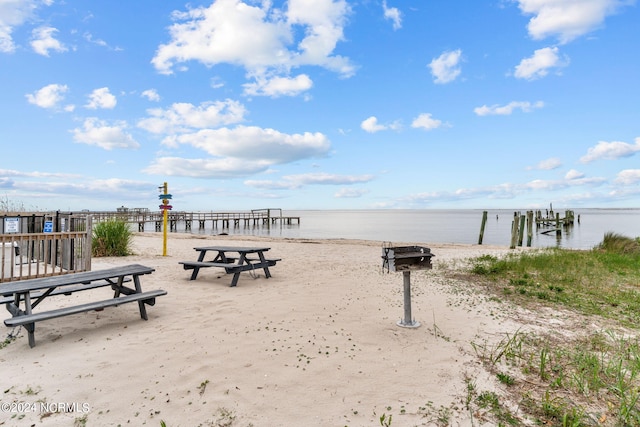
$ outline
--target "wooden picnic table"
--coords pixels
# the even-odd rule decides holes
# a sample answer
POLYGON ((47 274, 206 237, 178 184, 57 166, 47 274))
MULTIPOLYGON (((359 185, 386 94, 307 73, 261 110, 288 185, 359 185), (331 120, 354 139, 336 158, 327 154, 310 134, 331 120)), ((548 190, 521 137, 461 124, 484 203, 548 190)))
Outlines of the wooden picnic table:
POLYGON ((261 269, 264 271, 266 279, 271 277, 269 267, 275 266, 280 259, 267 259, 264 254, 271 249, 267 247, 246 247, 224 246, 195 247, 194 250, 198 252, 198 257, 196 261, 184 261, 178 262, 183 265, 185 270, 193 270, 190 280, 195 280, 201 268, 216 267, 223 268, 227 274, 233 274, 233 278, 230 286, 236 286, 241 272, 247 271, 252 272, 261 269), (210 261, 205 260, 208 252, 216 253, 210 261))
POLYGON ((0 285, 0 303, 5 303, 8 310, 12 316, 4 321, 7 327, 24 326, 28 332, 30 348, 35 346, 35 322, 94 310, 98 310, 131 302, 138 302, 141 319, 148 320, 145 305, 154 305, 156 297, 168 294, 165 290, 142 291, 140 280, 141 275, 151 274, 155 269, 137 264, 132 264, 103 270, 74 273, 17 281, 0 285), (35 310, 41 302, 50 297, 58 295, 70 295, 76 292, 85 291, 109 286, 114 292, 112 298, 45 311, 35 310), (135 284, 133 288, 125 285, 131 282, 135 284))

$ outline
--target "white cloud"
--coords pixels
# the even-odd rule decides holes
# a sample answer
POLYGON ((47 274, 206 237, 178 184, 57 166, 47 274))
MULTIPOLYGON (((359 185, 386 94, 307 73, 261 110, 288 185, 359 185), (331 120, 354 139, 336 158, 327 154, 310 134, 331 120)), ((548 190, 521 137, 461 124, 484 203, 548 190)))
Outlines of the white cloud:
POLYGON ((38 7, 41 2, 34 0, 16 0, 10 1, 4 0, 0 2, 0 52, 7 53, 11 53, 15 51, 15 45, 12 37, 13 29, 20 26, 25 22, 33 15, 34 10, 38 7))
POLYGON ((215 76, 210 79, 210 86, 215 89, 217 89, 225 86, 225 84, 223 80, 218 76, 215 76))
POLYGON ((585 178, 584 176, 578 177, 577 176, 569 178, 565 177, 565 179, 555 180, 542 180, 540 179, 534 180, 522 185, 522 190, 548 190, 552 191, 559 190, 571 187, 584 186, 599 186, 606 182, 606 179, 598 177, 590 178, 585 178))
POLYGON ((335 193, 334 197, 339 198, 358 198, 363 196, 363 195, 368 193, 370 191, 363 189, 358 189, 344 188, 339 190, 339 191, 335 193))
POLYGON ((555 158, 549 158, 541 161, 535 166, 531 167, 527 167, 527 170, 551 170, 556 169, 562 166, 561 160, 558 158, 553 157, 555 158))
POLYGON ((525 187, 535 190, 551 190, 559 188, 561 185, 565 186, 558 181, 551 181, 547 180, 535 179, 525 184, 525 187))
POLYGON ((60 173, 40 172, 36 171, 32 172, 27 172, 15 170, 7 169, 0 169, 0 176, 7 177, 21 177, 44 178, 67 178, 76 179, 80 176, 76 174, 66 173, 60 173))
POLYGON ((384 125, 379 123, 377 118, 374 115, 362 121, 360 127, 365 131, 369 133, 375 133, 380 131, 389 130, 398 130, 402 128, 400 121, 395 121, 389 124, 384 125))
POLYGON ((318 65, 337 72, 346 76, 351 76, 354 70, 348 60, 339 56, 331 56, 338 42, 343 40, 343 29, 347 21, 347 16, 352 12, 349 3, 344 0, 289 0, 286 15, 289 32, 296 26, 301 26, 304 31, 305 37, 297 44, 298 50, 295 54, 294 65, 318 65))
POLYGON ((161 98, 156 89, 149 89, 144 91, 143 91, 141 95, 142 96, 146 98, 150 101, 152 101, 157 102, 161 100, 161 98))
POLYGON ((374 179, 374 175, 343 175, 323 173, 310 173, 303 174, 283 176, 281 181, 261 180, 247 180, 244 184, 257 188, 277 190, 282 189, 296 189, 308 185, 351 185, 365 183, 374 179))
POLYGON ((89 102, 85 106, 85 108, 92 109, 111 109, 115 107, 117 103, 116 97, 110 93, 107 87, 96 89, 89 95, 89 102))
POLYGON ((456 79, 460 75, 461 71, 459 65, 461 61, 462 51, 459 49, 454 51, 448 51, 443 53, 437 58, 433 59, 429 65, 431 72, 434 77, 434 82, 440 84, 448 83, 456 79))
POLYGON ((192 133, 184 134, 166 139, 164 144, 173 147, 182 144, 194 147, 216 157, 226 157, 250 160, 262 160, 269 164, 286 163, 306 158, 326 156, 331 145, 326 136, 321 133, 286 134, 272 129, 265 129, 253 126, 238 126, 234 128, 206 129, 192 133))
POLYGON ((72 130, 74 140, 79 143, 97 146, 106 150, 111 150, 115 148, 130 149, 137 149, 140 145, 135 141, 131 135, 125 132, 126 127, 126 123, 122 122, 116 122, 112 125, 108 125, 107 122, 94 118, 86 118, 83 124, 83 127, 72 130))
POLYGON ((283 178, 297 182, 301 185, 309 185, 313 184, 318 185, 339 185, 363 183, 371 181, 374 177, 371 175, 341 175, 322 173, 308 173, 310 174, 305 174, 286 176, 283 178))
POLYGON ((113 194, 123 194, 124 197, 131 197, 131 200, 139 199, 140 196, 146 196, 149 191, 149 182, 138 181, 116 178, 111 178, 107 179, 93 180, 86 185, 96 194, 103 194, 106 192, 113 194))
MULTIPOLYGON (((235 158, 188 159, 173 157, 164 157, 157 160, 143 171, 147 173, 174 176, 184 176, 202 178, 234 178, 267 172, 271 162, 263 160, 251 160, 235 158)), ((244 185, 265 190, 285 190, 296 189, 309 185, 351 185, 365 183, 374 179, 374 175, 344 175, 321 173, 304 174, 283 176, 280 181, 268 180, 245 180, 244 185)), ((361 194, 365 194, 365 190, 357 190, 361 194)), ((344 191, 346 197, 347 191, 344 191)))
POLYGON ((158 159, 144 170, 148 173, 165 173, 174 176, 207 177, 218 178, 243 176, 266 171, 272 166, 309 158, 326 156, 330 148, 330 143, 326 136, 320 133, 286 134, 273 129, 264 129, 256 126, 218 127, 244 121, 245 107, 239 102, 228 99, 224 101, 208 102, 197 106, 187 103, 177 103, 166 109, 148 109, 149 117, 139 121, 137 126, 153 133, 166 135, 161 143, 170 149, 188 146, 205 152, 210 158, 193 159, 167 156, 158 159))
POLYGON ((547 47, 541 49, 535 50, 532 57, 523 59, 515 68, 515 77, 528 80, 532 80, 546 76, 550 69, 564 67, 568 65, 568 59, 561 60, 558 54, 558 47, 547 47))
POLYGON ((244 117, 246 113, 245 107, 239 102, 228 99, 223 101, 207 102, 198 106, 188 103, 174 103, 169 109, 162 109, 158 108, 146 110, 150 117, 139 121, 138 126, 150 132, 158 134, 172 134, 184 132, 188 132, 194 129, 202 129, 238 123, 244 121, 244 117))
POLYGON ((371 133, 375 133, 386 129, 386 127, 378 123, 378 119, 374 116, 371 116, 363 121, 361 124, 361 128, 367 132, 371 133))
POLYGON ((310 89, 314 84, 307 74, 302 74, 295 77, 277 77, 269 78, 257 77, 255 82, 244 84, 245 94, 250 95, 258 95, 275 97, 284 96, 295 96, 310 89))
POLYGON ((587 154, 580 158, 581 163, 588 163, 596 160, 603 159, 613 160, 625 157, 629 157, 640 151, 640 137, 635 139, 635 144, 631 144, 618 141, 609 142, 603 141, 598 142, 596 146, 588 149, 587 154))
POLYGON ((623 6, 632 5, 635 1, 621 0, 518 0, 519 7, 525 15, 534 15, 529 22, 527 27, 531 37, 537 40, 552 36, 557 37, 561 44, 567 43, 602 26, 606 17, 616 12, 623 6))
POLYGON ((401 13, 398 8, 392 7, 388 7, 386 0, 383 0, 383 7, 384 15, 385 19, 391 20, 393 23, 393 29, 396 30, 400 29, 402 26, 402 18, 401 13))
POLYGON ((523 183, 505 183, 483 187, 462 188, 452 191, 439 191, 411 194, 399 199, 400 202, 407 201, 411 204, 422 205, 432 202, 451 201, 474 199, 513 199, 521 195, 539 192, 546 192, 561 191, 569 188, 573 189, 583 187, 600 187, 608 182, 605 178, 597 177, 589 178, 577 171, 569 171, 563 179, 553 180, 548 180, 536 179, 523 183))
POLYGON ((574 169, 570 169, 565 175, 565 179, 568 180, 573 180, 580 179, 584 178, 585 174, 574 169))
POLYGON ((278 190, 282 190, 295 189, 301 187, 296 182, 292 181, 287 181, 259 180, 247 180, 243 182, 245 185, 261 189, 278 190))
POLYGON ((422 113, 418 117, 414 119, 411 125, 414 128, 421 128, 427 130, 437 129, 443 125, 442 121, 437 119, 433 119, 430 113, 422 113))
POLYGON ((494 105, 490 106, 484 105, 482 107, 478 107, 474 109, 474 113, 479 116, 492 115, 508 115, 512 114, 514 110, 519 109, 524 112, 530 112, 534 109, 541 108, 545 105, 541 100, 535 103, 514 101, 504 106, 494 105))
POLYGON ((620 184, 627 185, 634 185, 640 182, 640 169, 627 169, 619 172, 616 178, 615 182, 620 184))
POLYGON ((52 36, 59 31, 55 28, 51 27, 40 27, 33 30, 31 45, 34 51, 39 54, 48 57, 51 50, 58 52, 64 52, 68 50, 61 42, 52 36))
POLYGON ((637 200, 637 197, 640 196, 640 190, 636 185, 631 187, 626 187, 613 190, 609 192, 606 196, 606 200, 637 200))
POLYGON ((190 159, 175 157, 163 157, 157 159, 149 166, 143 170, 144 173, 168 176, 175 176, 199 178, 232 178, 245 176, 263 172, 269 168, 269 162, 257 160, 253 161, 247 161, 246 159, 226 158, 190 159))
POLYGON ((120 51, 124 49, 117 47, 110 47, 107 42, 101 39, 95 39, 91 33, 85 32, 83 35, 84 39, 89 42, 102 47, 105 47, 111 50, 116 51, 120 51))
MULTIPOLYGON (((64 199, 65 203, 75 199, 83 206, 87 208, 88 198, 93 198, 93 202, 107 199, 104 194, 118 194, 118 203, 129 201, 136 203, 141 200, 145 200, 154 195, 150 190, 154 184, 149 182, 135 181, 115 178, 111 179, 97 180, 85 176, 75 175, 52 175, 48 177, 31 174, 24 176, 34 176, 34 179, 16 181, 13 189, 19 194, 30 193, 36 199, 44 195, 52 200, 64 199)), ((113 206, 112 202, 108 201, 104 204, 113 206)), ((103 209, 111 209, 112 207, 106 207, 103 209)), ((39 207, 34 210, 43 210, 39 207)))
POLYGON ((68 92, 68 87, 66 85, 54 84, 50 84, 40 89, 32 94, 27 94, 26 97, 29 103, 36 105, 43 108, 55 108, 64 98, 64 93, 68 92))
POLYGON ((158 47, 152 63, 160 73, 171 74, 176 65, 195 60, 209 67, 221 63, 234 64, 245 68, 248 77, 258 80, 257 86, 248 86, 258 94, 275 95, 279 85, 267 86, 260 84, 260 79, 272 80, 276 75, 285 79, 284 94, 291 94, 291 80, 296 88, 292 93, 296 94, 305 87, 310 88, 309 82, 300 77, 292 79, 287 75, 291 69, 302 66, 319 66, 349 77, 356 71, 349 59, 333 54, 337 44, 344 39, 343 30, 350 7, 346 0, 291 0, 286 3, 287 10, 272 8, 272 1, 246 3, 240 0, 219 0, 206 7, 191 8, 184 12, 173 12, 175 22, 170 28, 171 41, 158 47), (257 90, 268 86, 266 91, 257 90))

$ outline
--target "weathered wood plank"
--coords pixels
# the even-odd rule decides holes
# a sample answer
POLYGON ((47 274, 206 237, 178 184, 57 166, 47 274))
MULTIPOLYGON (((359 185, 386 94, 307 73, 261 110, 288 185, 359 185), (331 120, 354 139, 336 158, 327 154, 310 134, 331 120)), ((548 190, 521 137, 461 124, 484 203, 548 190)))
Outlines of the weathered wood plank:
MULTIPOLYGON (((102 281, 96 281, 89 283, 82 284, 75 286, 67 286, 63 288, 54 290, 53 292, 49 293, 49 296, 60 295, 70 295, 75 292, 109 286, 113 286, 115 283, 111 281, 106 280, 102 281)), ((14 296, 6 296, 4 297, 0 297, 0 304, 4 304, 8 302, 14 302, 14 296)), ((36 299, 40 297, 45 292, 34 292, 36 293, 31 293, 31 297, 36 299)), ((131 278, 124 278, 123 283, 131 282, 131 278)), ((22 294, 21 296, 21 302, 23 299, 22 294)))
POLYGON ((92 302, 84 304, 56 309, 43 312, 19 315, 5 320, 4 322, 6 326, 10 327, 29 324, 41 321, 65 316, 104 308, 139 301, 145 303, 149 300, 149 305, 154 305, 156 297, 168 294, 163 290, 154 290, 152 291, 143 292, 105 300, 92 302))
POLYGON ((42 289, 54 288, 56 287, 87 283, 99 280, 114 279, 126 276, 135 275, 150 274, 156 270, 152 268, 137 264, 130 264, 132 265, 121 266, 103 270, 83 272, 47 277, 17 281, 4 284, 0 287, 0 295, 6 296, 15 294, 27 289, 31 291, 42 289))

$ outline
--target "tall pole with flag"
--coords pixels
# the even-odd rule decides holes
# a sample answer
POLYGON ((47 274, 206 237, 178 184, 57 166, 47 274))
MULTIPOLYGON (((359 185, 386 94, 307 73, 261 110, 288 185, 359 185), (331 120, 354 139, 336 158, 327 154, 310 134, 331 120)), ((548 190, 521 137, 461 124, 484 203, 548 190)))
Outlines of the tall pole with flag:
POLYGON ((172 197, 172 195, 168 193, 168 187, 167 182, 164 182, 163 186, 159 187, 159 189, 163 190, 163 193, 158 196, 162 200, 162 204, 158 206, 163 212, 163 256, 167 256, 167 229, 168 215, 168 211, 172 209, 172 205, 169 205, 169 201, 172 197))

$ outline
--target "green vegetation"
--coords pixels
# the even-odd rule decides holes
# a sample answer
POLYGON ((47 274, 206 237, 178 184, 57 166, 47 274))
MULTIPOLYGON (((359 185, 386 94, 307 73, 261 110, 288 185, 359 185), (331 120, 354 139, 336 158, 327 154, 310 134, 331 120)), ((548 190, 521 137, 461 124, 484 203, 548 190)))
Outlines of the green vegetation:
POLYGON ((8 334, 10 335, 2 341, 0 343, 0 349, 2 349, 9 345, 9 344, 15 340, 15 336, 11 335, 13 334, 8 334))
POLYGON ((499 396, 493 392, 477 392, 471 385, 467 403, 470 411, 481 413, 503 425, 517 425, 524 422, 554 426, 640 426, 640 269, 640 239, 634 239, 607 232, 602 243, 590 251, 551 249, 528 251, 498 259, 488 255, 471 260, 470 274, 502 303, 514 303, 535 313, 540 320, 557 319, 561 326, 543 328, 546 332, 518 332, 506 335, 496 343, 472 342, 475 352, 488 369, 496 375, 498 386, 505 392, 499 396), (517 417, 508 409, 518 407, 517 417))
POLYGON ((602 242, 598 245, 597 249, 616 253, 640 256, 640 237, 634 239, 628 238, 616 233, 606 233, 602 242))
POLYGON ((127 223, 121 220, 116 219, 98 223, 93 227, 92 244, 92 255, 96 257, 105 256, 126 256, 131 254, 130 246, 132 235, 127 223))
POLYGON ((202 396, 205 392, 207 386, 209 382, 209 380, 206 380, 202 382, 199 387, 198 386, 200 396, 202 396))
POLYGON ((472 273, 477 276, 484 276, 489 289, 512 301, 529 308, 539 303, 558 308, 568 308, 585 315, 598 315, 617 321, 624 326, 635 327, 640 324, 640 240, 607 234, 604 241, 591 251, 580 251, 557 249, 550 249, 514 254, 502 259, 486 256, 473 260, 472 273))
POLYGON ((381 426, 386 427, 390 427, 392 422, 392 415, 387 416, 386 413, 384 413, 380 416, 379 421, 381 426))

